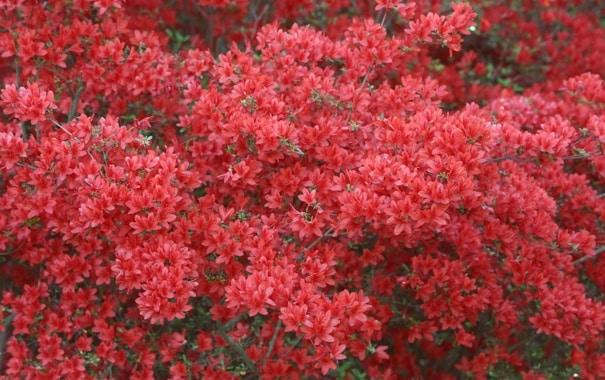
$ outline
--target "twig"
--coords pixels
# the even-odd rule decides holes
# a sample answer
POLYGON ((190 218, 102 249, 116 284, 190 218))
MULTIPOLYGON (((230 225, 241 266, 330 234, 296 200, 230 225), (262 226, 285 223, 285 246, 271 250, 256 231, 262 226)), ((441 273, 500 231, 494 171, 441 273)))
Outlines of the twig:
POLYGON ((605 246, 601 246, 596 249, 594 254, 592 255, 585 256, 581 258, 574 261, 573 264, 574 265, 578 265, 593 258, 595 258, 604 252, 605 252, 605 246))
POLYGON ((504 157, 499 157, 487 159, 482 162, 485 163, 496 163, 508 160, 519 161, 520 159, 519 157, 509 156, 502 156, 504 157))
POLYGON ((19 60, 18 55, 17 55, 15 59, 15 76, 16 74, 15 81, 15 86, 18 90, 20 86, 20 79, 21 73, 19 60))
POLYGON ((28 168, 32 170, 36 170, 37 168, 37 167, 28 163, 25 163, 17 162, 15 165, 22 167, 28 168))
POLYGON ((267 352, 262 362, 263 365, 269 359, 275 345, 277 338, 277 337, 282 326, 282 321, 278 319, 278 321, 273 334, 272 338, 271 338, 267 352))
POLYGON ((244 314, 240 314, 225 324, 224 325, 217 321, 219 335, 226 341, 233 350, 237 352, 243 361, 250 371, 254 373, 258 373, 256 366, 245 351, 241 345, 236 342, 227 334, 228 328, 230 329, 235 324, 242 318, 244 314))
POLYGON ((269 5, 267 2, 263 8, 258 16, 255 16, 253 27, 251 30, 250 37, 248 37, 248 39, 251 43, 255 37, 260 23, 269 9, 269 5))
MULTIPOLYGON (((69 135, 73 137, 74 137, 73 133, 68 130, 63 126, 55 120, 53 118, 52 120, 53 124, 61 129, 69 135)), ((78 141, 80 140, 76 137, 76 138, 78 141)))
POLYGON ((297 336, 296 340, 291 344, 289 349, 285 352, 283 353, 282 357, 288 357, 288 356, 293 349, 303 340, 303 337, 299 336, 297 336))
POLYGON ((326 238, 335 236, 331 235, 332 229, 328 228, 322 235, 317 238, 312 242, 301 250, 296 259, 298 263, 304 261, 306 252, 312 249, 326 238))
MULTIPOLYGON (((490 158, 481 162, 486 164, 489 163, 496 163, 508 160, 519 162, 531 163, 533 158, 525 158, 513 156, 504 156, 502 157, 490 158)), ((585 154, 581 154, 569 156, 557 157, 553 157, 556 159, 560 159, 564 161, 568 160, 572 160, 587 159, 597 157, 602 157, 604 153, 600 153, 590 154, 591 153, 585 154)), ((538 158, 540 157, 535 157, 538 158)))
POLYGON ((384 27, 387 15, 388 10, 385 7, 383 14, 380 24, 381 27, 384 27))
POLYGON ((0 332, 0 374, 4 368, 6 341, 7 342, 9 335, 9 331, 11 327, 12 322, 15 317, 15 312, 12 312, 6 319, 4 330, 0 332))
POLYGON ((247 314, 245 313, 241 313, 230 320, 224 324, 224 327, 226 331, 230 330, 236 324, 247 314))
POLYGON ((301 253, 304 253, 310 250, 320 243, 322 240, 328 237, 331 237, 332 230, 333 229, 329 228, 324 232, 324 234, 316 239, 307 246, 305 247, 301 253))
MULTIPOLYGON (((79 143, 81 143, 81 140, 71 132, 55 120, 54 119, 50 119, 50 120, 54 125, 58 127, 65 132, 79 143)), ((89 157, 95 162, 97 162, 96 160, 90 151, 90 150, 87 149, 86 151, 89 157)))
POLYGON ((85 85, 81 82, 80 82, 72 99, 68 113, 67 118, 67 122, 69 122, 74 118, 77 111, 79 99, 85 87, 85 85))
POLYGON ((19 56, 20 51, 20 47, 18 41, 17 35, 14 31, 10 31, 12 35, 15 48, 15 86, 18 90, 19 89, 21 82, 21 70, 19 56))

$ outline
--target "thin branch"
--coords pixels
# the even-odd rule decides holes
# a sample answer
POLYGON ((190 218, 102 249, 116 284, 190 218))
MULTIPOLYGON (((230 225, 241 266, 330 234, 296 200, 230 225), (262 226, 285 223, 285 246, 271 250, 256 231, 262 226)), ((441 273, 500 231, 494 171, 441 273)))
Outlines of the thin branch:
MULTIPOLYGON (((57 121, 53 119, 50 119, 51 122, 65 132, 79 143, 81 143, 81 140, 57 121)), ((97 162, 93 155, 92 154, 88 148, 86 151, 89 157, 95 162, 97 162)))
POLYGON ((519 157, 509 156, 505 156, 501 157, 497 157, 484 160, 483 163, 496 163, 508 160, 519 161, 520 159, 519 157))
POLYGON ((11 33, 13 37, 13 41, 15 48, 15 86, 18 90, 19 89, 21 82, 21 70, 19 57, 20 47, 18 41, 17 35, 16 33, 11 31, 11 33))
POLYGON ((276 326, 272 337, 266 354, 262 362, 263 365, 269 359, 275 345, 277 338, 277 337, 282 326, 282 321, 278 319, 277 325, 276 326))
POLYGON ((323 234, 312 242, 307 246, 305 247, 301 253, 304 253, 312 249, 327 237, 331 237, 332 230, 333 229, 329 228, 323 234))
POLYGON ((20 123, 21 131, 21 135, 23 140, 28 140, 30 134, 27 127, 27 125, 23 122, 20 123))
POLYGON ((18 90, 19 89, 21 80, 20 79, 21 75, 21 71, 20 66, 18 55, 17 55, 15 59, 15 86, 18 90))
MULTIPOLYGON (((508 160, 519 162, 531 163, 534 158, 525 158, 514 156, 504 156, 502 157, 498 157, 486 159, 481 163, 496 163, 508 160)), ((569 160, 573 160, 588 159, 596 157, 602 157, 604 153, 600 153, 590 154, 591 153, 559 157, 555 157, 556 159, 560 159, 564 161, 569 160)))
POLYGON ((304 261, 306 252, 312 249, 325 239, 329 237, 334 237, 338 235, 333 235, 331 234, 333 230, 329 227, 322 235, 317 238, 312 242, 301 250, 296 259, 298 263, 304 261))
POLYGON ((78 86, 74 95, 71 102, 70 108, 68 112, 67 118, 67 122, 70 122, 75 116, 77 111, 78 105, 79 100, 82 93, 85 88, 85 85, 81 82, 79 82, 78 86))
MULTIPOLYGON (((74 137, 73 133, 66 129, 66 128, 56 121, 57 120, 52 119, 51 121, 53 124, 61 129, 69 135, 73 137, 74 137)), ((80 141, 79 140, 76 136, 76 140, 80 141)))
POLYGON ((387 15, 388 9, 385 8, 383 14, 380 24, 380 26, 384 28, 385 23, 387 15))
POLYGON ((269 9, 270 8, 269 3, 265 4, 259 15, 255 17, 254 23, 249 37, 248 36, 248 40, 249 40, 251 44, 252 42, 255 37, 260 23, 269 9))
POLYGON ((224 327, 226 331, 228 331, 234 327, 246 314, 247 313, 241 313, 230 320, 224 324, 224 327))
POLYGON ((4 324, 4 329, 0 333, 0 371, 1 373, 4 367, 5 355, 5 351, 6 345, 9 335, 9 331, 11 327, 13 321, 15 317, 15 312, 13 312, 6 318, 6 322, 4 324))
POLYGON ((573 264, 574 265, 579 265, 583 263, 584 262, 597 257, 604 252, 605 252, 605 246, 601 246, 596 249, 594 254, 592 255, 585 256, 581 258, 574 261, 573 264))
POLYGON ((217 321, 219 335, 224 339, 235 352, 239 355, 246 366, 250 371, 254 373, 258 373, 256 366, 240 344, 236 342, 228 335, 227 331, 234 325, 242 318, 244 314, 240 314, 225 324, 224 325, 217 321))
POLYGON ((296 340, 292 343, 289 349, 282 354, 282 357, 288 357, 288 356, 293 349, 301 342, 303 338, 301 336, 297 336, 296 340))
POLYGON ((36 170, 37 168, 37 167, 28 163, 17 162, 15 165, 22 167, 28 168, 32 170, 36 170))
POLYGON ((521 334, 524 337, 531 335, 530 337, 525 339, 525 340, 522 339, 511 345, 507 348, 508 352, 512 352, 517 349, 524 345, 526 346, 533 342, 535 340, 540 337, 540 333, 539 333, 532 329, 521 334))

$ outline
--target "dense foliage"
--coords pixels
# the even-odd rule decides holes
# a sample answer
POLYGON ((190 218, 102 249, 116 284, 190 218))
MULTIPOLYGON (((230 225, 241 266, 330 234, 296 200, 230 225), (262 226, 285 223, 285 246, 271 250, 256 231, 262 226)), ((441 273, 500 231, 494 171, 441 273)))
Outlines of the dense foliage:
POLYGON ((605 275, 605 146, 605 4, 596 0, 441 1, 349 0, 13 0, 0 2, 0 262, 0 379, 322 379, 598 379, 605 374, 605 275))

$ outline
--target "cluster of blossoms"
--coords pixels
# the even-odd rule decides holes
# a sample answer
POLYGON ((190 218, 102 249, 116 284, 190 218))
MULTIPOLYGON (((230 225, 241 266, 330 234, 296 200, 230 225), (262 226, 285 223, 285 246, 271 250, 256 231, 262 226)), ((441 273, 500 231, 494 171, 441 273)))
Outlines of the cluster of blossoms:
POLYGON ((506 7, 496 2, 403 1, 123 0, 0 1, 0 292, 0 379, 140 379, 457 378, 599 378, 605 371, 605 221, 605 106, 603 5, 593 1, 522 1, 506 7))

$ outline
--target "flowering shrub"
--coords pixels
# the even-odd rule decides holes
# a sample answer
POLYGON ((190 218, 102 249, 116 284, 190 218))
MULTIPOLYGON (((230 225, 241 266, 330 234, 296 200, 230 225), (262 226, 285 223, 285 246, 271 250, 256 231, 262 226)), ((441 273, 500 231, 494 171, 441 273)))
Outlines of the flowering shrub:
POLYGON ((505 6, 493 2, 305 1, 214 0, 134 1, 107 0, 39 1, 0 2, 1 77, 0 172, 0 377, 8 379, 123 379, 472 378, 599 378, 605 371, 605 257, 605 198, 605 84, 603 80, 603 5, 588 1, 527 1, 505 6))

